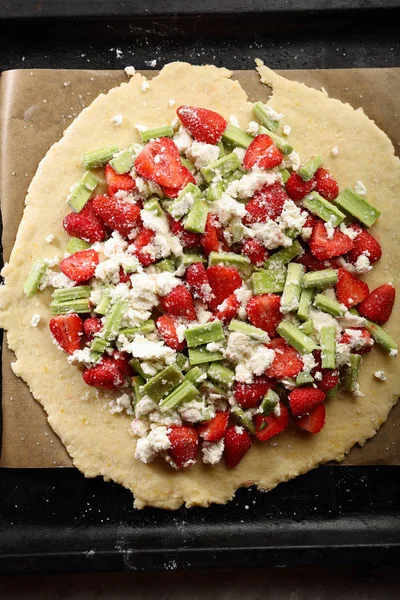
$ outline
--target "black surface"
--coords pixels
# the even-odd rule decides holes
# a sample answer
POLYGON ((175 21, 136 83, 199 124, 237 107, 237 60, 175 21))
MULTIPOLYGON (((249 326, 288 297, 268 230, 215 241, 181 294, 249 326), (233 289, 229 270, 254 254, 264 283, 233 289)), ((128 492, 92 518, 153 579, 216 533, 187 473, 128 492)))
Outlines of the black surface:
MULTIPOLYGON (((324 467, 283 485, 267 495, 242 489, 229 505, 170 513, 152 509, 133 511, 131 494, 119 486, 99 480, 85 480, 81 474, 71 469, 23 470, 1 470, 0 475, 0 572, 24 572, 182 568, 312 564, 330 564, 399 562, 400 554, 400 479, 397 467, 324 467)), ((344 12, 322 10, 317 13, 289 11, 248 14, 204 15, 85 20, 68 19, 17 19, 0 22, 0 68, 122 68, 132 63, 136 68, 148 68, 146 61, 157 60, 157 68, 172 60, 183 59, 198 64, 209 62, 235 69, 252 68, 256 57, 263 58, 272 68, 335 68, 400 66, 400 51, 398 34, 399 10, 349 10, 344 12)), ((4 5, 22 8, 22 2, 3 2, 0 13, 4 15, 4 5)), ((43 2, 36 5, 47 9, 51 3, 43 2)), ((329 2, 331 8, 345 3, 329 2)), ((80 2, 83 11, 89 2, 80 2)), ((97 3, 90 3, 94 11, 97 3)))

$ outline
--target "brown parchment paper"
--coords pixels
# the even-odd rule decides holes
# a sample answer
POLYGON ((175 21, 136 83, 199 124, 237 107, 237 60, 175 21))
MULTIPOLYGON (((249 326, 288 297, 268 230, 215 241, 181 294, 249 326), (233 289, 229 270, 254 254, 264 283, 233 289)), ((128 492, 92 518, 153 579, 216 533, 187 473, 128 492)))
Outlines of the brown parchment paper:
MULTIPOLYGON (((16 70, 3 73, 0 80, 0 197, 3 225, 4 262, 8 260, 23 211, 27 189, 40 161, 51 145, 59 139, 66 128, 79 113, 85 107, 101 92, 105 92, 127 79, 123 71, 29 70, 16 70)), ((62 467, 73 466, 63 445, 48 424, 44 410, 33 398, 26 384, 13 374, 10 365, 14 358, 5 341, 3 345, 2 374, 3 381, 2 394, 3 430, 0 466, 27 468, 62 467)), ((394 69, 372 69, 285 71, 279 72, 290 79, 301 81, 317 89, 324 87, 330 95, 350 104, 355 108, 360 107, 388 134, 397 150, 400 142, 399 98, 400 94, 400 68, 394 69)), ((392 411, 388 419, 375 437, 362 448, 354 447, 340 465, 400 464, 398 445, 400 441, 400 402, 392 411)), ((255 71, 235 71, 234 76, 249 95, 250 100, 267 100, 270 91, 260 81, 255 71)), ((157 71, 142 71, 149 78, 155 76, 157 71)))

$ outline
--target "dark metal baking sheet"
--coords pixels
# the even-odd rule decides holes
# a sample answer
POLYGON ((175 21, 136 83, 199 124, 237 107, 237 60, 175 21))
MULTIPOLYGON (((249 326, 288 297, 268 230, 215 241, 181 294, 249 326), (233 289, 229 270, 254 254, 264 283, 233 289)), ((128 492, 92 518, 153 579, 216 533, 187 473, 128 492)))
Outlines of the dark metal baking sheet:
MULTIPOLYGON (((0 470, 0 573, 195 568, 205 567, 366 563, 400 562, 400 480, 398 467, 323 467, 284 484, 267 494, 241 489, 234 500, 226 505, 181 510, 171 513, 153 509, 133 512, 131 494, 119 486, 98 479, 88 481, 77 471, 70 469, 22 470, 0 470)), ((0 69, 19 68, 120 68, 130 64, 142 69, 149 66, 145 62, 157 58, 157 68, 172 60, 183 59, 198 64, 209 62, 231 68, 252 68, 258 56, 274 68, 400 67, 400 50, 398 34, 399 9, 356 11, 278 12, 251 15, 227 14, 156 17, 143 15, 128 19, 79 20, 73 19, 14 19, 1 21, 0 50, 0 69)), ((4 16, 4 5, 11 4, 3 1, 0 14, 4 16)), ((374 3, 359 2, 366 7, 374 3)))

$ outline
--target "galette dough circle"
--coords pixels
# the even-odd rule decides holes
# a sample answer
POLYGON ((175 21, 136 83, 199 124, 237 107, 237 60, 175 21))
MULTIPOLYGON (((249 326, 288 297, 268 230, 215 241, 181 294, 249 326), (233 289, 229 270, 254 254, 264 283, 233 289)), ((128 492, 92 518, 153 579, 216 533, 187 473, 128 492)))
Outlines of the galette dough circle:
MULTIPOLYGON (((229 471, 223 462, 211 468, 200 462, 186 471, 174 472, 161 458, 146 466, 134 458, 134 440, 130 434, 131 416, 109 414, 106 395, 85 386, 80 373, 52 343, 47 324, 51 317, 48 291, 30 299, 24 297, 22 287, 32 262, 41 257, 52 257, 44 238, 50 230, 59 241, 60 257, 68 239, 62 228, 62 220, 68 210, 65 200, 70 188, 82 174, 80 154, 111 143, 124 148, 138 138, 137 123, 151 127, 159 126, 174 119, 176 105, 185 104, 208 107, 226 116, 235 115, 244 129, 252 119, 252 105, 238 83, 230 79, 230 71, 212 66, 194 66, 184 63, 168 64, 151 82, 149 90, 144 94, 140 88, 144 78, 138 73, 128 82, 101 95, 77 117, 41 162, 29 188, 24 212, 10 260, 2 272, 7 283, 0 291, 0 325, 8 330, 8 344, 16 355, 13 371, 27 382, 33 395, 45 408, 51 426, 64 443, 76 466, 88 477, 102 476, 121 484, 133 492, 137 509, 147 505, 176 510, 184 503, 188 506, 224 503, 232 498, 237 488, 255 483, 261 489, 268 490, 329 460, 341 460, 355 443, 361 444, 374 435, 386 419, 400 392, 400 379, 396 374, 397 362, 378 349, 367 356, 361 370, 360 387, 366 396, 355 398, 346 394, 326 402, 327 422, 320 435, 311 436, 291 428, 267 444, 255 443, 237 468, 229 471), (31 315, 37 312, 43 316, 41 326, 34 328, 30 326, 31 315), (382 368, 389 379, 384 385, 373 377, 373 373, 382 368), (123 115, 123 124, 116 128, 109 120, 116 114, 123 115), (177 103, 169 108, 171 97, 177 103)), ((366 278, 371 288, 390 280, 398 287, 400 267, 399 230, 400 222, 399 211, 395 209, 400 182, 400 163, 388 138, 363 112, 302 84, 289 81, 259 64, 261 79, 274 89, 269 105, 285 115, 283 122, 292 125, 291 142, 303 158, 319 151, 341 186, 354 185, 355 179, 361 179, 368 189, 368 196, 384 213, 374 230, 382 244, 384 257, 366 278), (332 159, 331 150, 335 145, 340 147, 339 155, 332 159)), ((400 339, 400 318, 395 312, 387 325, 394 339, 400 339)))

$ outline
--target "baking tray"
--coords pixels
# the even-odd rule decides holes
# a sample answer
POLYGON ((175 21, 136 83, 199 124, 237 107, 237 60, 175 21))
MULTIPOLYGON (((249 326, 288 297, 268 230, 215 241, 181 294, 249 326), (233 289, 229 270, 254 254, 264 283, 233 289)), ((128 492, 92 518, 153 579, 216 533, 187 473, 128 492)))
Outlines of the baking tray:
MULTIPOLYGON (((220 567, 248 567, 321 564, 378 563, 398 563, 400 559, 400 480, 398 467, 345 467, 326 466, 280 486, 268 494, 241 489, 233 501, 224 506, 180 510, 173 513, 152 509, 133 511, 131 494, 119 486, 98 479, 88 480, 74 469, 19 470, 5 469, 0 472, 0 573, 19 573, 76 571, 139 570, 220 567)), ((196 64, 210 62, 232 68, 252 68, 256 57, 264 58, 272 68, 328 68, 400 66, 400 51, 397 25, 400 13, 396 7, 384 10, 372 8, 380 3, 357 2, 358 10, 339 10, 344 3, 324 3, 338 10, 297 11, 296 7, 310 7, 310 3, 290 3, 290 11, 279 10, 279 2, 274 3, 272 12, 252 13, 243 1, 242 12, 223 11, 226 4, 221 2, 219 14, 158 15, 150 13, 151 1, 147 14, 124 19, 112 18, 84 19, 70 18, 15 18, 1 21, 0 68, 119 68, 131 64, 143 69, 155 58, 159 67, 172 60, 185 59, 196 64)), ((21 9, 33 3, 15 2, 21 9)), ((46 9, 53 3, 41 2, 46 9)), ((0 16, 4 16, 4 2, 0 16)))

